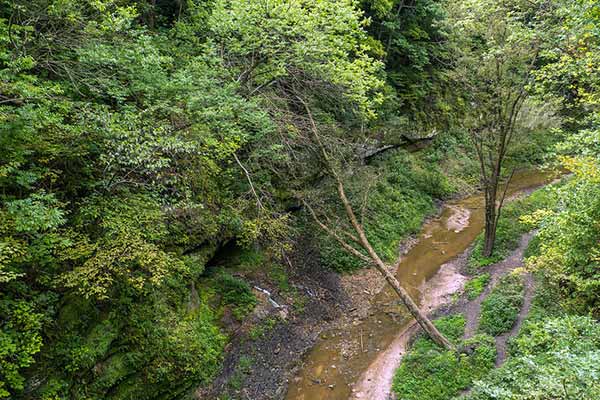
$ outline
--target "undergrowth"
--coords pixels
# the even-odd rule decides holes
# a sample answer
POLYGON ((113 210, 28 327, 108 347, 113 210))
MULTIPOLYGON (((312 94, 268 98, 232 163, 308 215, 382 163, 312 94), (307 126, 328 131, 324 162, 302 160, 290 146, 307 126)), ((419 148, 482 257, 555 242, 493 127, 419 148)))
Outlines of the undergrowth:
POLYGON ((563 316, 558 318, 550 318, 525 324, 520 334, 511 344, 511 355, 503 366, 492 371, 486 376, 478 380, 466 400, 498 400, 529 399, 543 400, 600 399, 600 325, 590 317, 572 316, 563 316))
POLYGON ((511 329, 517 319, 519 313, 522 305, 524 288, 523 281, 523 276, 517 273, 512 273, 503 277, 482 303, 479 330, 493 336, 497 336, 511 329))
MULTIPOLYGON (((419 231, 425 218, 436 211, 435 200, 445 198, 456 192, 440 168, 435 165, 428 164, 415 155, 403 150, 398 150, 386 155, 353 177, 353 182, 348 183, 348 191, 353 193, 354 209, 364 211, 364 225, 367 236, 376 250, 386 262, 393 262, 398 256, 398 247, 402 239, 419 231), (365 195, 368 190, 367 203, 361 203, 365 195)), ((351 271, 363 266, 362 262, 342 249, 337 242, 323 233, 320 242, 320 254, 324 264, 338 272, 351 271)), ((345 220, 342 210, 338 210, 341 216, 340 220, 345 220)), ((337 202, 336 198, 332 196, 332 202, 337 202)))
POLYGON ((481 294, 485 289, 490 280, 490 273, 484 273, 473 278, 468 282, 466 283, 465 288, 467 295, 468 300, 473 300, 481 295, 481 294))
POLYGON ((464 334, 465 318, 461 315, 442 318, 434 322, 440 331, 456 343, 473 348, 474 350, 471 355, 460 354, 443 349, 427 338, 422 336, 417 339, 408 353, 404 358, 400 367, 396 372, 393 384, 393 390, 399 399, 406 400, 445 400, 456 395, 462 390, 470 386, 473 381, 481 377, 494 366, 496 355, 494 339, 485 335, 479 335, 464 341, 458 339, 464 334))

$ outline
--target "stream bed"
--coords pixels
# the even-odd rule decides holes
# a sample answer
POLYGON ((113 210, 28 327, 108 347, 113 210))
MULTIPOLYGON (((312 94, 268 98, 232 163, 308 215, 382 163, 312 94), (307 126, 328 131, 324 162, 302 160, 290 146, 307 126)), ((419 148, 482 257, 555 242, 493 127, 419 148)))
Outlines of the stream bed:
MULTIPOLYGON (((322 334, 316 344, 306 355, 298 374, 289 383, 286 400, 342 400, 355 399, 384 400, 388 398, 394 372, 400 362, 410 337, 419 329, 393 291, 387 287, 372 296, 370 314, 364 319, 351 319, 342 326, 322 334)), ((437 218, 429 220, 422 228, 415 246, 401 257, 397 267, 396 276, 424 310, 430 311, 447 302, 453 294, 461 290, 466 279, 458 270, 456 259, 464 252, 483 229, 483 196, 476 195, 446 203, 437 218)), ((547 184, 556 177, 556 173, 536 170, 516 172, 507 193, 507 197, 547 184)))

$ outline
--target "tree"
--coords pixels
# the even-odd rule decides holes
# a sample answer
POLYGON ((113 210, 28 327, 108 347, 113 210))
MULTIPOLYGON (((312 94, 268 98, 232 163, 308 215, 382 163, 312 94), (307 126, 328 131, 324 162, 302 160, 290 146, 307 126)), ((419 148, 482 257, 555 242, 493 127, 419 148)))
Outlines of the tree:
POLYGON ((508 185, 512 176, 511 172, 502 191, 501 185, 505 175, 503 168, 511 145, 521 133, 518 125, 521 109, 528 96, 528 86, 531 82, 540 54, 542 39, 536 28, 536 20, 542 16, 545 2, 515 1, 468 0, 458 4, 451 15, 457 57, 454 77, 461 86, 465 94, 465 101, 469 108, 465 121, 479 162, 481 183, 485 199, 485 230, 483 256, 490 256, 494 249, 497 228, 508 185))
POLYGON ((545 53, 546 64, 536 71, 536 93, 546 99, 556 99, 563 121, 562 128, 566 140, 558 146, 559 160, 563 167, 572 173, 571 178, 556 190, 558 205, 552 209, 539 211, 530 217, 539 229, 539 251, 528 260, 528 267, 543 272, 543 276, 557 291, 561 304, 570 311, 582 314, 590 314, 596 319, 600 318, 600 191, 600 33, 600 5, 597 1, 579 0, 564 0, 558 4, 552 16, 546 22, 551 35, 552 44, 545 53))
POLYGON ((236 0, 227 9, 222 2, 217 3, 213 17, 215 22, 214 28, 228 63, 239 75, 239 79, 247 93, 258 93, 265 99, 274 118, 278 122, 282 148, 287 150, 286 164, 287 180, 295 183, 295 194, 302 200, 317 224, 338 241, 342 247, 358 258, 375 265, 428 335, 441 346, 448 348, 454 347, 435 327, 393 275, 373 248, 346 195, 338 165, 344 158, 356 156, 356 141, 361 135, 354 136, 347 130, 337 128, 344 120, 365 124, 375 116, 375 108, 381 100, 379 72, 382 64, 368 55, 369 41, 363 28, 364 22, 352 2, 301 2, 281 0, 268 4, 236 0), (319 219, 306 190, 307 186, 314 185, 316 177, 333 179, 337 194, 354 234, 344 233, 362 252, 345 242, 338 233, 319 219), (327 133, 326 141, 342 151, 333 151, 322 139, 323 133, 315 116, 315 109, 327 133), (231 28, 243 27, 243 36, 231 28), (344 38, 344 45, 340 46, 340 37, 344 38))
POLYGON ((454 349, 453 344, 438 330, 425 313, 422 312, 406 290, 402 286, 382 260, 369 241, 362 225, 357 217, 352 205, 347 196, 341 176, 341 172, 335 167, 336 164, 322 142, 318 128, 313 118, 309 107, 301 98, 300 100, 306 108, 315 144, 322 156, 322 161, 330 177, 334 180, 339 200, 343 206, 347 218, 355 234, 342 230, 339 234, 340 229, 329 226, 321 220, 308 201, 303 201, 317 225, 336 240, 346 251, 367 263, 374 265, 395 292, 411 314, 426 333, 434 342, 443 347, 450 350, 454 349), (359 251, 343 238, 347 238, 363 249, 363 253, 359 251))

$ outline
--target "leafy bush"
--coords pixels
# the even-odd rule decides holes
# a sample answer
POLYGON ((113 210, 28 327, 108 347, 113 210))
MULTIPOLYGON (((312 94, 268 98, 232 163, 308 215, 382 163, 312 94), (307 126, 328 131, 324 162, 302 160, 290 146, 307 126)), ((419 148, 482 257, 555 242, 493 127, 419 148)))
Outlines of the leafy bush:
POLYGON ((522 277, 516 274, 509 274, 501 279, 499 283, 482 303, 479 329, 484 332, 493 336, 496 336, 510 330, 517 318, 521 308, 523 300, 523 291, 524 289, 522 277))
MULTIPOLYGON (((549 207, 543 212, 533 213, 528 219, 540 225, 538 250, 528 261, 528 266, 540 271, 558 291, 561 304, 574 313, 583 314, 589 313, 596 318, 600 318, 600 186, 600 164, 597 158, 577 159, 564 159, 566 166, 574 173, 572 178, 567 181, 564 186, 557 189, 558 204, 554 207, 549 207)), ((589 145, 585 152, 593 152, 596 146, 592 145, 600 140, 600 129, 585 140, 577 134, 577 140, 589 145)))
POLYGON ((467 294, 467 298, 470 300, 473 300, 479 296, 485 289, 490 279, 490 273, 484 273, 471 279, 465 286, 465 290, 467 294))
POLYGON ((43 315, 35 312, 33 305, 23 300, 18 301, 8 300, 1 296, 0 301, 0 398, 10 397, 10 390, 23 391, 25 380, 21 372, 34 363, 34 356, 40 351, 42 344, 41 328, 43 315))
POLYGON ((257 302, 256 298, 253 293, 249 285, 241 279, 224 272, 218 276, 217 284, 220 290, 222 304, 224 304, 233 306, 232 312, 236 319, 241 320, 249 313, 253 310, 257 302))
POLYGON ((493 371, 475 384, 467 399, 472 400, 545 400, 600 399, 600 325, 595 321, 587 317, 567 316, 526 324, 520 336, 512 343, 511 356, 502 367, 493 371))
MULTIPOLYGON (((416 340, 411 349, 404 357, 401 365, 394 375, 393 390, 399 399, 406 400, 445 400, 457 394, 462 390, 470 386, 474 379, 478 379, 494 366, 496 355, 494 339, 484 335, 479 335, 460 343, 463 345, 473 347, 474 351, 471 355, 459 354, 441 348, 425 337, 421 337, 416 340)), ((459 315, 436 321, 436 325, 447 335, 456 340, 464 333, 465 318, 459 315)))
POLYGON ((434 324, 442 334, 452 340, 457 340, 463 336, 465 327, 466 320, 462 314, 453 315, 442 317, 434 321, 434 324))

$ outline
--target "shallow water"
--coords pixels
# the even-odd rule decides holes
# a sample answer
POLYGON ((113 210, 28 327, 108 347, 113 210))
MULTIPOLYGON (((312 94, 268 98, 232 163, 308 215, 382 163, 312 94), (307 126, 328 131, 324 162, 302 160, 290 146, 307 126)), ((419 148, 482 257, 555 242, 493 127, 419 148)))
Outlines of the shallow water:
MULTIPOLYGON (((307 355, 297 376, 289 383, 286 400, 347 400, 353 396, 353 388, 360 379, 373 366, 377 356, 390 346, 402 331, 406 330, 413 321, 392 290, 387 287, 373 297, 371 314, 364 320, 356 320, 340 328, 324 333, 307 355)), ((397 269, 396 276, 417 302, 421 302, 420 288, 438 272, 441 266, 465 251, 483 228, 483 197, 478 195, 450 202, 444 205, 440 215, 424 225, 419 235, 417 244, 401 259, 397 269)), ((520 191, 544 185, 552 180, 557 174, 533 170, 516 173, 507 192, 507 197, 520 191)))

